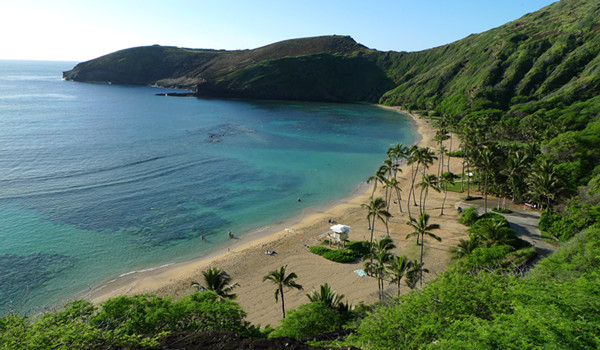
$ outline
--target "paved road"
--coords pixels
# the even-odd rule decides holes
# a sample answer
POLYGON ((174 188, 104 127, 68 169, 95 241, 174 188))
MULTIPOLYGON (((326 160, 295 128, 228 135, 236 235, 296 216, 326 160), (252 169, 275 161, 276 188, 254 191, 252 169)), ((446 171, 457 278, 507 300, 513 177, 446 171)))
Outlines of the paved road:
MULTIPOLYGON (((532 210, 522 210, 519 206, 511 205, 509 209, 513 210, 513 213, 507 214, 502 214, 508 221, 512 229, 514 229, 518 237, 532 244, 536 248, 540 258, 546 257, 556 250, 557 247, 549 243, 542 239, 538 226, 540 216, 539 212, 532 210)), ((467 208, 472 206, 477 207, 480 215, 484 213, 484 205, 483 200, 474 200, 472 201, 460 201, 456 203, 455 207, 467 208)), ((488 210, 490 210, 490 201, 488 201, 488 210)))

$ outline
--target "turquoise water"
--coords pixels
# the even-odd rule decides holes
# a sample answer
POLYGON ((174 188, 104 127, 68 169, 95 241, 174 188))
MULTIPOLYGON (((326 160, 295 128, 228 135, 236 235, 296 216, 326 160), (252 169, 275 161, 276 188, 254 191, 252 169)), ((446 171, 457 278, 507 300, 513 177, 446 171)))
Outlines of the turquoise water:
POLYGON ((0 61, 0 247, 0 314, 13 310, 24 312, 37 311, 88 289, 106 280, 128 272, 203 256, 230 243, 226 232, 231 231, 243 239, 244 235, 298 214, 307 208, 323 205, 348 195, 378 167, 391 143, 414 143, 411 124, 406 116, 374 106, 270 101, 224 100, 154 96, 171 90, 149 87, 90 84, 61 81, 61 72, 73 68, 75 62, 44 62, 0 61))

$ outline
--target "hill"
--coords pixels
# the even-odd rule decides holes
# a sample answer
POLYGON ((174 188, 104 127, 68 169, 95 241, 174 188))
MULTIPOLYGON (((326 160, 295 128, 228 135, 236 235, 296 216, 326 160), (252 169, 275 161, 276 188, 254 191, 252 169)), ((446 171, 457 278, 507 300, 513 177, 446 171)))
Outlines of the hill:
POLYGON ((287 40, 251 50, 232 51, 216 50, 198 50, 158 46, 130 48, 113 53, 77 65, 72 71, 64 72, 63 77, 68 80, 94 82, 108 82, 120 84, 135 84, 182 88, 196 91, 201 95, 232 97, 326 101, 343 101, 347 102, 364 101, 376 102, 383 93, 395 85, 376 64, 362 57, 362 53, 372 51, 356 43, 352 38, 344 36, 323 36, 319 37, 287 40))
MULTIPOLYGON (((499 116, 497 110, 509 112, 507 118, 520 117, 541 110, 550 111, 557 105, 570 105, 595 98, 600 84, 600 25, 597 20, 600 10, 596 1, 562 0, 539 11, 481 34, 473 35, 453 43, 421 52, 382 52, 366 48, 347 36, 327 36, 288 40, 251 50, 232 51, 198 50, 158 46, 131 48, 78 64, 73 70, 63 73, 67 80, 139 84, 152 84, 189 89, 209 96, 356 102, 379 102, 390 105, 401 105, 414 109, 434 109, 444 114, 461 115, 469 111, 490 110, 490 115, 499 116)), ((576 107, 568 112, 577 113, 585 108, 576 107)), ((583 127, 581 120, 571 120, 583 127)))

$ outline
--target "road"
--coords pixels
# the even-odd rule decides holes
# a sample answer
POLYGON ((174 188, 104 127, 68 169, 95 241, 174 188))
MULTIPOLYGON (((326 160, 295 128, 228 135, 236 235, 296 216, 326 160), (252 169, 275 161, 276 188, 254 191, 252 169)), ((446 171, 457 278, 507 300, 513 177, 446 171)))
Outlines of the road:
MULTIPOLYGON (((538 211, 528 209, 524 210, 518 205, 511 204, 506 207, 514 212, 507 214, 502 214, 508 221, 512 229, 514 229, 518 237, 530 243, 536 248, 540 259, 549 255, 556 250, 557 247, 545 241, 541 236, 538 226, 540 215, 538 211)), ((460 207, 464 209, 473 206, 477 208, 480 215, 484 213, 484 205, 483 200, 479 199, 471 201, 460 201, 455 204, 456 208, 460 207)), ((488 200, 488 212, 490 209, 492 201, 488 200)))

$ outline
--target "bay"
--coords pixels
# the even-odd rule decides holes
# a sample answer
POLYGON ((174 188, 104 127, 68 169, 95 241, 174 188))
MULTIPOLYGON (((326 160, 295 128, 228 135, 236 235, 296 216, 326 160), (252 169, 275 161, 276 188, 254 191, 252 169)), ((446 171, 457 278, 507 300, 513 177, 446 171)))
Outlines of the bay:
POLYGON ((408 117, 376 106, 279 101, 224 100, 155 96, 173 90, 151 87, 67 82, 61 79, 62 71, 73 68, 74 62, 0 61, 0 254, 0 315, 13 310, 25 313, 37 312, 116 276, 206 255, 231 243, 226 233, 231 231, 239 238, 296 215, 309 208, 322 206, 349 195, 380 165, 388 148, 395 143, 414 143, 413 126, 408 117))

